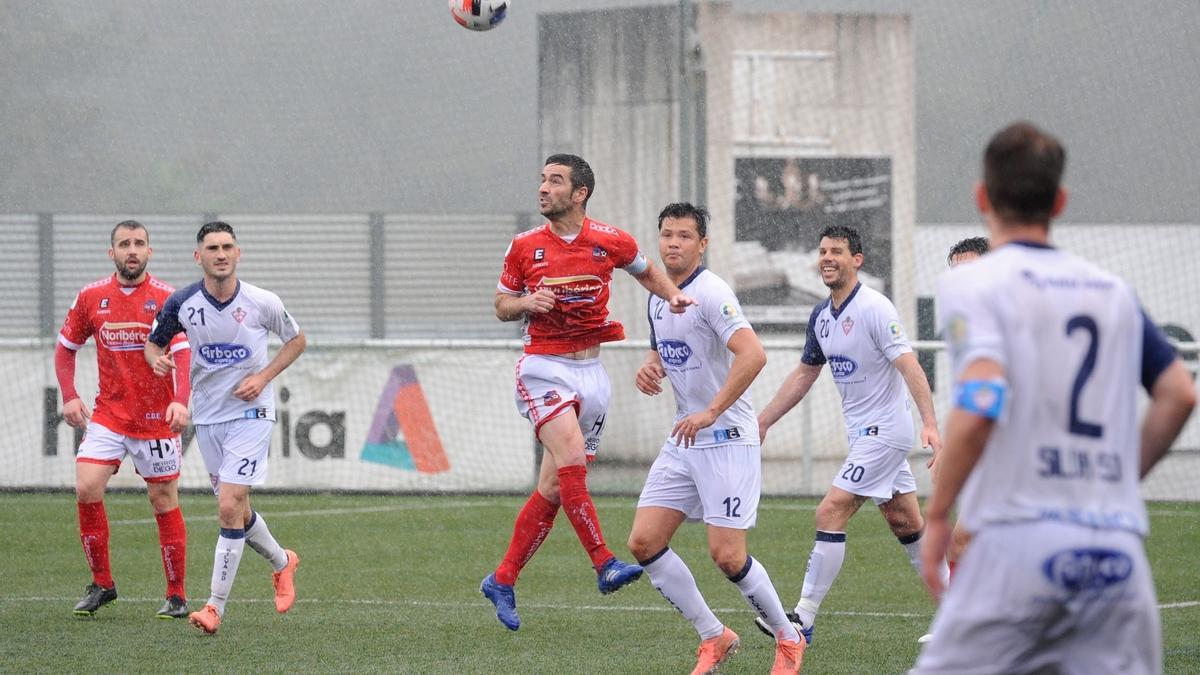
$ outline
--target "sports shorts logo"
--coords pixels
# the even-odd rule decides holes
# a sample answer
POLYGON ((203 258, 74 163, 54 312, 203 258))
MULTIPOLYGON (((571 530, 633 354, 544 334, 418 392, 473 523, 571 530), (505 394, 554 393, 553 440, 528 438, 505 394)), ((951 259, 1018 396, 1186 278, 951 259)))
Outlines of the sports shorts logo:
POLYGON ((1133 571, 1133 559, 1123 551, 1111 549, 1089 548, 1063 550, 1047 559, 1043 564, 1043 573, 1050 582, 1067 592, 1092 591, 1102 590, 1123 582, 1130 577, 1133 571))
POLYGON ((841 379, 849 377, 855 373, 858 369, 858 364, 850 358, 835 354, 831 354, 828 358, 829 367, 835 379, 841 379))
POLYGON ((561 402, 561 397, 556 390, 550 390, 543 395, 543 404, 546 406, 554 406, 561 402))
POLYGON ((232 365, 246 360, 250 355, 250 349, 242 345, 227 343, 211 343, 200 345, 198 351, 199 355, 207 362, 212 365, 232 365))
POLYGON ((657 343, 657 348, 661 359, 666 363, 673 366, 682 366, 687 362, 692 354, 692 351, 686 342, 675 340, 662 340, 657 343))

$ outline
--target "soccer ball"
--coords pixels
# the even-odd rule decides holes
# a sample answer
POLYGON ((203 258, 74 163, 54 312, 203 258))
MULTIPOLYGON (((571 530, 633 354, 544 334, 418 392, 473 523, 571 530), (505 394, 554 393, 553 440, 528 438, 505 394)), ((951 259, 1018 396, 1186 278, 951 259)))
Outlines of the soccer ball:
POLYGON ((512 0, 449 0, 449 9, 455 21, 466 28, 476 31, 488 31, 503 21, 512 0))

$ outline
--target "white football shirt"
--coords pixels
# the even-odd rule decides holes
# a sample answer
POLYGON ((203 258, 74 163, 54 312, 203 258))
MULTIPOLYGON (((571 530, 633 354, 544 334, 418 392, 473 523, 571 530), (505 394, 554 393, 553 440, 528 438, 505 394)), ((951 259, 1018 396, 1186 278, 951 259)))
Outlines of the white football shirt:
POLYGON ((947 340, 955 379, 973 361, 985 359, 999 363, 1006 370, 1008 397, 986 446, 959 499, 959 518, 971 532, 987 524, 1040 520, 1054 520, 1107 529, 1124 529, 1144 534, 1149 526, 1139 489, 1140 446, 1135 393, 1139 380, 1148 389, 1174 358, 1174 350, 1141 309, 1134 293, 1122 280, 1076 255, 1038 244, 1010 243, 970 264, 948 272, 938 283, 939 324, 947 340))
POLYGON ((877 436, 880 441, 899 450, 910 450, 915 436, 907 391, 902 376, 892 363, 898 357, 911 351, 894 305, 881 293, 859 283, 836 311, 828 298, 814 308, 809 321, 802 362, 809 365, 822 365, 827 363, 841 396, 848 437, 877 436))
POLYGON ((192 423, 197 424, 212 424, 239 419, 275 419, 275 407, 272 383, 267 385, 254 401, 243 401, 233 396, 233 391, 244 378, 263 369, 269 363, 268 336, 273 332, 285 343, 297 336, 301 330, 285 309, 279 297, 270 291, 239 281, 235 294, 227 302, 219 302, 205 290, 203 282, 197 282, 172 294, 165 302, 154 323, 148 340, 160 346, 166 345, 175 334, 185 331, 192 346, 191 374, 192 390, 192 423))
MULTIPOLYGON (((656 350, 673 389, 676 402, 676 421, 705 409, 725 383, 734 357, 726 345, 737 330, 750 327, 731 288, 719 277, 702 266, 679 286, 697 302, 680 315, 672 313, 665 300, 652 295, 648 302, 651 348, 656 350)), ((693 448, 732 443, 759 443, 757 419, 747 391, 719 416, 712 426, 697 432, 693 448)))

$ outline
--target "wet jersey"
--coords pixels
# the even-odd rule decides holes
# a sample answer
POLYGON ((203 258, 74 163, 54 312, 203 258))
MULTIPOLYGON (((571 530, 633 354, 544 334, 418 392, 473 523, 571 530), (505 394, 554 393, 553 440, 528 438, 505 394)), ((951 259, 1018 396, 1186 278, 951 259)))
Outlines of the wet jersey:
POLYGON ((849 437, 874 436, 891 447, 906 450, 912 448, 914 431, 908 395, 902 376, 892 363, 896 358, 911 351, 894 305, 883 294, 859 283, 839 308, 834 309, 829 298, 814 308, 809 321, 802 362, 809 365, 828 365, 842 399, 844 417, 849 437))
POLYGON ((623 268, 633 274, 640 274, 648 265, 633 236, 621 230, 586 218, 580 231, 571 242, 553 233, 549 223, 516 235, 508 248, 497 288, 500 292, 517 296, 543 289, 551 290, 557 298, 556 306, 547 313, 527 315, 523 328, 524 352, 532 354, 558 354, 580 350, 600 343, 624 339, 623 326, 618 322, 609 320, 607 307, 613 268, 623 268))
MULTIPOLYGON (((649 297, 648 311, 651 333, 651 348, 656 350, 672 387, 676 403, 676 421, 705 409, 725 383, 734 357, 726 344, 737 330, 752 327, 742 314, 740 306, 731 288, 716 274, 701 267, 679 286, 698 303, 681 314, 672 314, 666 301, 653 295, 649 297)), ((757 418, 746 391, 716 419, 713 425, 698 432, 693 447, 759 442, 757 418)))
POLYGON ((1136 392, 1139 381, 1148 389, 1176 356, 1159 329, 1144 314, 1132 290, 1122 280, 1078 256, 1037 244, 1009 243, 965 267, 948 272, 938 285, 939 317, 956 380, 966 366, 978 360, 991 360, 1005 368, 1008 396, 978 463, 968 478, 959 499, 959 518, 970 531, 987 524, 1040 520, 1055 520, 1106 529, 1123 529, 1145 534, 1148 524, 1139 488, 1140 444, 1136 392))
MULTIPOLYGON (((165 421, 165 412, 174 395, 174 378, 157 376, 146 362, 142 351, 155 316, 174 288, 148 274, 142 283, 135 286, 122 286, 114 275, 83 287, 73 302, 58 336, 58 343, 77 352, 91 336, 96 338, 99 385, 92 420, 115 432, 135 438, 156 439, 176 436, 165 421)), ((189 347, 185 336, 179 336, 169 342, 171 353, 189 347)))
POLYGON ((186 333, 193 349, 191 368, 193 394, 192 417, 193 424, 212 424, 239 419, 275 419, 275 406, 272 383, 268 383, 254 401, 244 401, 235 397, 233 392, 245 377, 263 370, 269 362, 268 337, 272 332, 286 343, 301 333, 298 325, 287 312, 278 296, 267 290, 239 281, 234 295, 226 302, 219 302, 198 282, 176 292, 167 299, 154 324, 149 340, 160 346, 182 331, 186 333))

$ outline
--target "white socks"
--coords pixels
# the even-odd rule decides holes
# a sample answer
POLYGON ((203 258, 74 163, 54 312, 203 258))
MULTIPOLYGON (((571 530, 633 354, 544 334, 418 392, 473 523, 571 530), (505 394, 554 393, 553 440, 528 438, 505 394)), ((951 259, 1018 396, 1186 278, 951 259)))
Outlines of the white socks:
MULTIPOLYGON (((897 538, 905 550, 909 557, 910 563, 920 577, 922 571, 922 567, 920 559, 920 540, 923 533, 923 529, 910 536, 897 538)), ((945 557, 943 556, 939 563, 939 576, 944 587, 949 586, 949 567, 945 557)))
POLYGON ((756 564, 753 558, 748 555, 745 566, 738 575, 729 578, 739 589, 749 604, 772 628, 775 635, 789 641, 798 642, 801 638, 794 626, 788 619, 782 604, 765 568, 760 564, 756 564))
POLYGON ((845 532, 829 532, 817 530, 814 546, 808 561, 800 599, 795 609, 805 627, 812 627, 820 604, 838 575, 844 560, 846 536, 845 532))
POLYGON ((664 549, 647 561, 640 563, 649 577, 652 584, 663 596, 669 602, 691 622, 703 640, 720 636, 724 630, 724 625, 713 613, 702 596, 691 572, 682 559, 669 547, 664 549))
POLYGON ((282 571, 288 562, 287 554, 274 538, 263 518, 257 512, 252 511, 251 519, 245 530, 246 543, 255 551, 270 562, 276 572, 282 571))
POLYGON ((208 603, 216 608, 219 615, 223 615, 224 611, 245 545, 245 530, 221 528, 216 548, 211 584, 211 594, 208 603))

